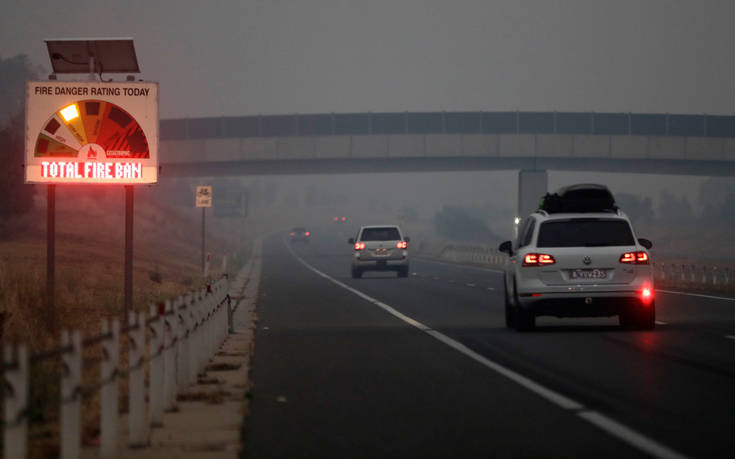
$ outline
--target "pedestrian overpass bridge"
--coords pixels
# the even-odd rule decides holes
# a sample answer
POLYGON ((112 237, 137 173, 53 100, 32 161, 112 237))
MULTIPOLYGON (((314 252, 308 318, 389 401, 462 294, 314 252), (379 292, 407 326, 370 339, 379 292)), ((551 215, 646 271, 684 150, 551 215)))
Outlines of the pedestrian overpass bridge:
POLYGON ((536 112, 404 112, 397 113, 312 114, 173 119, 161 120, 159 151, 163 177, 314 174, 393 172, 504 170, 519 170, 519 216, 536 207, 538 197, 547 191, 547 170, 735 176, 735 116, 655 114, 536 112))

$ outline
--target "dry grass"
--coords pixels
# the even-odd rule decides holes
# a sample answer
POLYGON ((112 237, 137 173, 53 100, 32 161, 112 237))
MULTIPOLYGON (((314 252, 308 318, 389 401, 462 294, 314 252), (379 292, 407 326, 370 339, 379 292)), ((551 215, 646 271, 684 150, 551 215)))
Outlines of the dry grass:
MULTIPOLYGON (((45 204, 41 198, 38 208, 25 216, 0 222, 0 330, 4 342, 25 342, 32 352, 56 347, 62 329, 80 329, 84 338, 99 333, 102 320, 121 316, 123 308, 124 204, 122 189, 103 189, 99 187, 57 187, 55 311, 49 311, 46 305, 46 223, 45 204)), ((148 305, 183 294, 206 283, 200 270, 201 214, 199 209, 177 209, 158 204, 151 197, 153 192, 139 189, 136 193, 133 274, 133 306, 135 310, 147 311, 148 305)), ((32 367, 30 418, 31 422, 30 457, 52 457, 58 453, 58 362, 48 362, 32 367)), ((220 275, 222 255, 227 254, 231 273, 243 263, 248 254, 235 221, 215 219, 208 215, 207 251, 213 254, 212 275, 220 275)), ((98 441, 98 394, 92 394, 83 401, 83 443, 94 444, 98 441)), ((98 378, 99 369, 96 365, 84 369, 85 385, 98 378)), ((120 409, 127 408, 125 379, 120 381, 120 409)), ((97 346, 85 351, 85 359, 93 359, 101 353, 97 346)), ((121 367, 127 367, 124 339, 122 344, 121 367)))

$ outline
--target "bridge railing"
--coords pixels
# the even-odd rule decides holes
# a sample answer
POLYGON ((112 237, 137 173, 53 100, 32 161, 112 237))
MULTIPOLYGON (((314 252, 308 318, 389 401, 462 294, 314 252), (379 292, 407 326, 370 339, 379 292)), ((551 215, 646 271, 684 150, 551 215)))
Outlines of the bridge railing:
POLYGON ((126 411, 128 423, 128 447, 145 446, 148 429, 163 424, 163 412, 175 410, 178 391, 192 385, 228 335, 228 313, 230 302, 227 277, 223 277, 206 287, 158 305, 151 305, 148 313, 131 313, 123 327, 117 319, 102 321, 100 333, 83 339, 79 330, 62 331, 61 347, 30 355, 25 344, 5 345, 2 364, 3 442, 3 458, 26 458, 28 453, 29 415, 29 396, 33 384, 31 368, 45 364, 52 368, 59 384, 58 411, 60 448, 58 456, 64 459, 80 458, 82 449, 82 409, 85 404, 89 407, 95 397, 99 397, 99 457, 116 457, 118 453, 120 410, 118 392, 120 382, 126 377, 128 387, 126 411), (84 378, 96 368, 98 375, 84 378))
POLYGON ((735 116, 707 115, 570 112, 522 112, 516 111, 496 112, 485 111, 481 112, 412 112, 378 113, 309 114, 167 119, 160 121, 160 140, 184 140, 191 139, 347 135, 394 134, 500 134, 506 133, 529 134, 578 134, 652 136, 727 137, 735 138, 735 116))

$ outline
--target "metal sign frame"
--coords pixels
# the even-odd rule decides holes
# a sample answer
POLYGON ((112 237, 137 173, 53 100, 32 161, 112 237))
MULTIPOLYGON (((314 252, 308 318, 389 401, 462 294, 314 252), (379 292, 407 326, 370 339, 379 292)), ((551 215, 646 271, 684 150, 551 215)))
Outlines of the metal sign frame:
POLYGON ((124 185, 157 183, 159 170, 158 157, 159 134, 158 111, 158 82, 86 82, 32 81, 27 84, 25 183, 57 183, 120 184, 124 185))

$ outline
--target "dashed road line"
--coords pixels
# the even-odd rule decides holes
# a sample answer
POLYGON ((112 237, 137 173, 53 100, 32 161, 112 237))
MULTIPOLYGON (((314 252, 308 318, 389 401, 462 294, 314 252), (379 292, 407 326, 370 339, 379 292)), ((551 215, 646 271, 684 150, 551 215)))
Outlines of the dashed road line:
POLYGON ((476 285, 477 284, 469 283, 464 284, 468 287, 475 287, 476 285))
POLYGON ((622 441, 654 457, 670 459, 682 459, 686 457, 662 444, 596 411, 585 409, 584 405, 493 361, 451 338, 398 311, 394 308, 320 271, 309 264, 298 255, 286 244, 289 251, 302 265, 319 276, 379 307, 399 319, 420 330, 439 341, 554 404, 563 409, 571 411, 577 416, 622 441))
POLYGON ((726 339, 730 339, 735 340, 735 335, 726 335, 724 336, 726 339))
POLYGON ((660 321, 656 320, 655 323, 655 324, 660 325, 667 325, 668 323, 669 322, 660 321))

